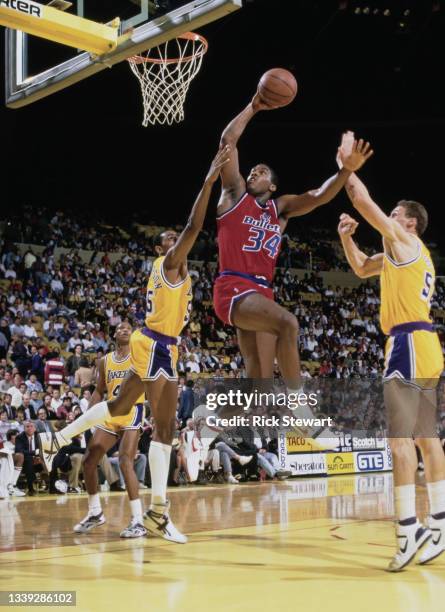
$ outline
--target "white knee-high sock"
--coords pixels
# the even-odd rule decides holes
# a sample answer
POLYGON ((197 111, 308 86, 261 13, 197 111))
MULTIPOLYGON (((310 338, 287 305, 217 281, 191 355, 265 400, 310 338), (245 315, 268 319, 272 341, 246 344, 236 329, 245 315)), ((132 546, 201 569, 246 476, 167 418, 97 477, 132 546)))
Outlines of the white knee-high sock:
POLYGON ((88 505, 89 509, 88 514, 91 516, 96 516, 100 514, 102 510, 101 505, 99 494, 95 493, 97 494, 92 494, 88 495, 88 505))
POLYGON ((62 429, 59 433, 66 441, 68 445, 71 439, 87 430, 112 418, 105 400, 96 404, 88 410, 71 424, 62 429))
POLYGON ((166 492, 170 461, 171 445, 167 445, 160 442, 151 442, 149 452, 149 462, 151 478, 151 487, 152 491, 151 500, 152 506, 161 505, 165 505, 166 501, 166 492))
POLYGON ((132 518, 136 520, 138 522, 142 524, 143 520, 142 516, 143 512, 141 500, 142 499, 138 498, 134 500, 130 500, 130 506, 132 518))
POLYGON ((16 486, 17 482, 22 470, 22 467, 20 467, 16 466, 15 468, 14 466, 14 470, 12 482, 13 486, 16 486))
POLYGON ((396 515, 398 521, 403 521, 412 518, 416 516, 416 509, 415 486, 413 483, 408 485, 396 486, 394 489, 394 495, 396 515))
POLYGON ((430 514, 433 515, 440 514, 445 512, 445 480, 427 483, 427 487, 430 507, 430 514))

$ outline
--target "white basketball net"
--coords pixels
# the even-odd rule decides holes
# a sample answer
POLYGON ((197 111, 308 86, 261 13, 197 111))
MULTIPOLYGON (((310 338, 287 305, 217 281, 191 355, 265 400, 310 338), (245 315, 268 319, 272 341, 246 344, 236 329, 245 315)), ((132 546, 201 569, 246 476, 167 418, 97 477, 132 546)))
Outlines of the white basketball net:
POLYGON ((140 82, 143 99, 144 116, 142 124, 145 128, 149 124, 166 124, 170 125, 174 122, 181 122, 184 118, 184 103, 191 82, 201 68, 203 56, 207 50, 207 41, 200 35, 193 33, 186 33, 175 39, 170 40, 139 55, 128 58, 131 69, 140 82))

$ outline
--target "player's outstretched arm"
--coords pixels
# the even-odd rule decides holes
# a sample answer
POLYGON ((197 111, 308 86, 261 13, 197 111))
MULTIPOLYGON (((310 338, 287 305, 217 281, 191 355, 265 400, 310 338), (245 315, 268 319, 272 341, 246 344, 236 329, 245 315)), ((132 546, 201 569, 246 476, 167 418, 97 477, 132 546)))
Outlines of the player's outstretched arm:
POLYGON ((272 108, 263 102, 257 92, 251 102, 227 125, 222 134, 220 143, 221 147, 229 145, 232 151, 230 162, 226 164, 221 173, 223 195, 218 208, 218 214, 223 214, 225 206, 230 207, 233 203, 239 199, 244 192, 246 187, 245 181, 240 172, 237 144, 247 125, 256 113, 262 110, 271 110, 272 108))
MULTIPOLYGON (((348 178, 345 187, 350 200, 354 208, 383 236, 390 241, 400 240, 404 242, 411 242, 411 238, 405 230, 395 221, 385 214, 371 197, 366 187, 356 174, 351 173, 348 178)), ((351 154, 368 155, 372 154, 369 143, 366 143, 362 140, 355 140, 353 132, 347 131, 343 136, 341 145, 338 152, 337 163, 341 169, 344 159, 349 159, 351 154)))
POLYGON ((314 189, 300 195, 286 195, 280 196, 277 200, 278 214, 286 219, 307 214, 319 206, 329 203, 339 192, 345 185, 351 174, 359 169, 367 160, 372 155, 372 151, 363 152, 354 150, 347 152, 345 149, 341 167, 338 173, 326 180, 318 189, 314 189))
POLYGON ((232 152, 230 146, 227 145, 220 149, 213 160, 201 190, 198 195, 184 229, 181 233, 175 245, 169 249, 164 259, 163 266, 165 271, 178 269, 186 263, 187 257, 195 242, 202 228, 207 210, 209 201, 213 186, 218 178, 223 167, 230 162, 232 152))
POLYGON ((99 362, 98 369, 98 373, 96 385, 95 389, 91 397, 89 402, 88 409, 98 403, 102 401, 105 395, 106 390, 105 369, 105 356, 99 362))
POLYGON ((369 257, 358 248, 352 237, 358 226, 358 222, 347 214, 343 213, 340 217, 340 222, 338 226, 338 231, 346 258, 354 273, 361 278, 366 278, 380 274, 383 262, 383 252, 369 257))

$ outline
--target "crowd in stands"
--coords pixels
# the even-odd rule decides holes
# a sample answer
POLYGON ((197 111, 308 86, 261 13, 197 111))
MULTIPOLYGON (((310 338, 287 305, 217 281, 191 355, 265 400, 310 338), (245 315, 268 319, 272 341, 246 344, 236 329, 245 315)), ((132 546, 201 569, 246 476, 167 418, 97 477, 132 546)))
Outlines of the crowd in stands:
MULTIPOLYGON (((104 223, 101 218, 94 219, 94 211, 89 211, 88 216, 83 217, 73 211, 61 210, 54 212, 43 206, 29 206, 22 208, 15 214, 11 211, 3 231, 6 242, 42 245, 50 249, 60 247, 110 253, 121 252, 129 252, 142 258, 155 255, 150 238, 160 230, 155 223, 149 220, 145 226, 130 219, 125 226, 114 226, 104 223)), ((347 270, 348 267, 336 244, 336 236, 332 231, 320 228, 313 228, 310 232, 300 233, 289 231, 283 237, 278 265, 282 267, 307 269, 311 267, 321 270, 336 269, 347 270)), ((203 231, 193 247, 190 258, 200 261, 216 261, 216 236, 214 228, 208 228, 203 231)), ((177 225, 178 230, 183 229, 177 225)))
MULTIPOLYGON (((98 362, 103 355, 114 348, 114 330, 121 321, 129 319, 134 327, 142 326, 145 315, 145 288, 153 257, 152 237, 160 228, 150 227, 146 236, 133 229, 117 229, 84 222, 61 212, 50 214, 47 210, 30 207, 27 213, 13 220, 13 238, 9 228, 1 245, 0 266, 0 444, 11 440, 10 430, 23 437, 34 427, 37 432, 51 429, 75 418, 87 409, 96 378, 98 362), (22 253, 14 242, 41 244, 43 249, 31 248, 22 253), (80 249, 90 249, 94 253, 86 258, 80 249), (59 245, 70 249, 56 255, 59 245), (123 251, 120 255, 111 262, 110 254, 123 251)), ((275 299, 293 312, 300 323, 300 349, 303 377, 307 379, 364 380, 355 398, 354 415, 367 427, 379 427, 378 402, 369 384, 382 376, 384 357, 384 339, 379 329, 379 295, 376 283, 368 281, 355 288, 325 285, 318 271, 308 272, 300 279, 290 268, 300 265, 301 243, 286 235, 274 285, 275 299)), ((182 454, 191 418, 202 397, 203 386, 193 384, 197 378, 218 381, 246 376, 234 328, 221 324, 213 311, 212 290, 216 269, 212 264, 216 256, 214 236, 208 231, 197 242, 193 256, 203 264, 190 266, 194 296, 192 316, 180 339, 178 369, 181 376, 178 394, 178 449, 172 467, 172 482, 180 482, 182 454)), ((217 450, 227 479, 228 465, 238 464, 249 448, 260 456, 275 452, 270 437, 253 434, 237 455, 236 444, 221 439, 209 450, 208 465, 215 464, 215 456, 210 451, 217 450)), ((334 245, 325 235, 308 238, 305 248, 311 249, 313 259, 341 269, 347 269, 334 245)), ((81 457, 86 441, 82 438, 71 450, 65 465, 69 470, 69 489, 77 491, 81 457)), ((445 309, 445 286, 438 281, 432 306, 445 309)), ((267 476, 275 475, 277 467, 270 456, 268 466, 260 459, 252 464, 265 470, 267 476)), ((353 417, 350 408, 338 415, 341 426, 349 426, 353 417)), ((151 424, 146 420, 146 435, 141 448, 148 450, 151 424)), ((326 394, 330 403, 338 403, 335 389, 326 394)), ((142 484, 145 465, 141 459, 138 468, 142 484)), ((55 491, 56 474, 49 484, 50 490, 55 491)), ((117 470, 112 485, 122 477, 117 470)), ((442 345, 445 338, 440 330, 442 345)))

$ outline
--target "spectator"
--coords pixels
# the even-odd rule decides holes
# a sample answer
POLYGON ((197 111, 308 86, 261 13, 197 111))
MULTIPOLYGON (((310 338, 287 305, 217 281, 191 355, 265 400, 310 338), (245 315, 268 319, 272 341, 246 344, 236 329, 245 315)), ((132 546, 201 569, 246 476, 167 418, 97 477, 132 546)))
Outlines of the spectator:
MULTIPOLYGON (((38 409, 43 405, 43 400, 39 399, 37 391, 32 391, 30 395, 30 408, 31 406, 35 414, 37 414, 38 409)), ((26 418, 33 418, 30 416, 26 418)))
POLYGON ((70 378, 70 384, 72 385, 74 382, 74 377, 75 373, 80 366, 80 364, 82 357, 82 343, 75 344, 74 353, 68 360, 66 364, 66 369, 67 373, 70 378))
POLYGON ((0 381, 0 393, 3 394, 9 391, 9 390, 13 385, 12 377, 11 372, 7 370, 4 374, 4 378, 0 381))
POLYGON ((33 407, 31 403, 31 397, 29 393, 25 393, 23 396, 23 400, 22 404, 18 409, 17 407, 16 415, 19 410, 23 411, 24 415, 25 415, 26 419, 35 419, 36 417, 37 412, 35 412, 33 407))
POLYGON ((54 389, 52 393, 51 406, 51 410, 55 413, 57 414, 58 408, 63 404, 62 400, 60 396, 60 390, 58 389, 54 389))
POLYGON ((35 423, 37 433, 43 433, 47 432, 50 433, 54 433, 54 429, 50 421, 48 421, 48 414, 45 408, 41 407, 38 411, 37 415, 37 419, 35 423))
POLYGON ((49 385, 59 386, 63 383, 64 373, 64 365, 62 361, 59 356, 58 351, 55 351, 53 358, 47 361, 45 365, 44 374, 45 385, 49 385))
POLYGON ((25 334, 25 330, 20 317, 16 317, 14 320, 14 323, 10 325, 10 330, 11 336, 23 337, 25 334))
POLYGON ((35 329, 30 320, 25 320, 24 323, 24 336, 29 339, 33 339, 37 338, 37 333, 35 329))
POLYGON ((185 427, 187 420, 191 418, 195 407, 195 397, 193 389, 195 383, 191 380, 186 382, 185 388, 181 391, 179 399, 179 406, 178 413, 177 417, 181 423, 181 427, 185 427))
MULTIPOLYGON (((31 363, 30 370, 31 376, 33 376, 40 381, 43 382, 44 378, 44 365, 42 353, 44 351, 41 349, 39 350, 36 345, 31 345, 31 363)), ((43 390, 41 387, 39 392, 43 390)))
POLYGON ((79 387, 83 390, 90 387, 93 381, 93 372, 90 366, 88 359, 82 357, 80 361, 79 368, 75 371, 74 382, 74 386, 79 387))
POLYGON ((3 405, 1 406, 1 410, 6 412, 8 420, 12 420, 16 415, 16 408, 12 406, 12 397, 10 393, 5 393, 3 401, 3 405))
POLYGON ((62 404, 58 407, 56 412, 58 420, 59 419, 67 419, 68 416, 72 409, 72 400, 71 398, 67 396, 63 398, 62 404))
POLYGON ((13 496, 20 497, 25 496, 25 493, 19 489, 16 485, 22 469, 22 458, 15 453, 15 440, 18 433, 19 433, 17 429, 9 429, 6 435, 6 440, 4 440, 0 449, 0 471, 6 470, 9 474, 2 474, 1 480, 4 485, 7 481, 6 489, 0 490, 0 497, 9 498, 9 496, 13 496))
POLYGON ((4 333, 4 328, 0 327, 0 358, 4 358, 6 357, 9 346, 9 342, 5 334, 4 333))
POLYGON ((88 409, 91 398, 91 390, 89 389, 84 389, 82 392, 82 397, 79 404, 80 404, 80 408, 82 413, 83 413, 88 409))
POLYGON ((85 338, 82 338, 83 351, 88 352, 94 352, 95 350, 94 344, 92 340, 91 335, 90 333, 86 333, 84 337, 85 338))
POLYGON ((16 414, 16 424, 17 424, 15 428, 18 432, 18 433, 22 433, 24 430, 24 423, 26 419, 27 421, 25 414, 21 408, 18 408, 16 414))
POLYGON ((37 378, 36 374, 32 373, 31 373, 28 380, 24 381, 27 387, 28 392, 37 391, 35 392, 39 393, 43 392, 43 388, 41 384, 37 379, 37 378))
POLYGON ((14 408, 18 408, 22 404, 23 400, 23 396, 27 391, 26 384, 20 381, 18 388, 14 386, 10 388, 8 392, 12 397, 11 403, 14 408))
POLYGON ((8 417, 8 412, 4 409, 3 408, 0 412, 0 442, 2 442, 6 441, 6 435, 8 431, 12 427, 11 422, 8 417))
POLYGON ((24 424, 25 431, 16 436, 15 446, 15 450, 23 466, 23 471, 26 477, 28 489, 28 495, 35 495, 34 485, 35 479, 35 473, 43 469, 42 463, 39 454, 36 430, 35 425, 30 421, 26 421, 24 424))

